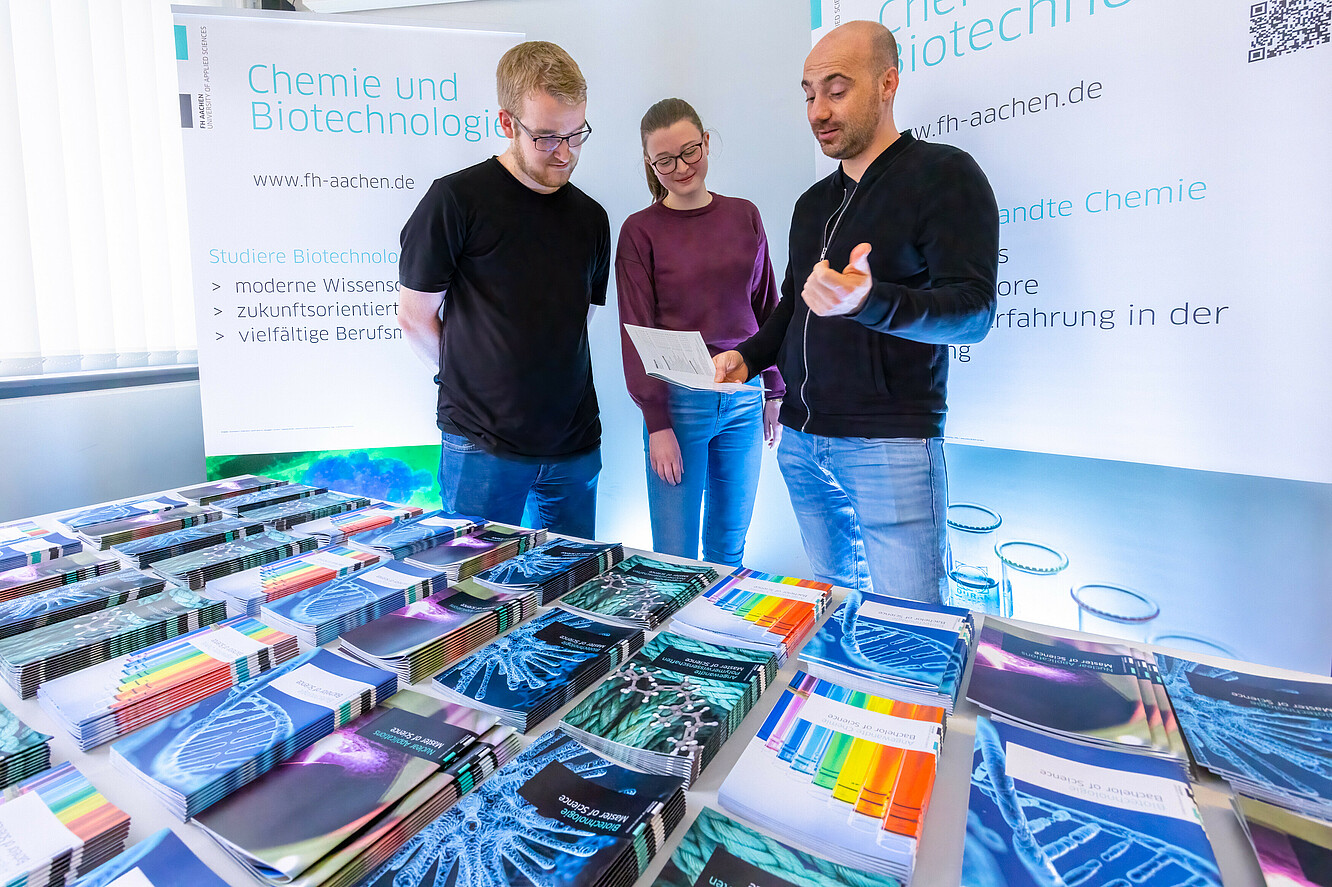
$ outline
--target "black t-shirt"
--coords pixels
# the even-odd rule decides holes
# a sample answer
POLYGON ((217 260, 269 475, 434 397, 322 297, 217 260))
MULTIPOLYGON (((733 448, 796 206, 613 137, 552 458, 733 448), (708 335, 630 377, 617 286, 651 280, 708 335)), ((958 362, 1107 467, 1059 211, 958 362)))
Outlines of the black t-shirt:
POLYGON ((551 194, 540 194, 521 184, 494 158, 434 181, 401 233, 400 283, 420 292, 445 292, 437 422, 443 431, 462 434, 489 453, 524 460, 556 461, 585 453, 599 446, 600 428, 586 322, 589 305, 605 305, 610 259, 609 221, 603 207, 570 183, 551 194))

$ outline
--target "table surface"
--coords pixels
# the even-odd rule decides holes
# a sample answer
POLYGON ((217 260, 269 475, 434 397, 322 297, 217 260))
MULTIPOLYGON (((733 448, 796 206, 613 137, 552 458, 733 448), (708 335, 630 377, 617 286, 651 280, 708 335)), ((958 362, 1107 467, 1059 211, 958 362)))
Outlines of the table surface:
MULTIPOLYGON (((132 816, 130 845, 168 826, 217 874, 234 887, 253 887, 259 883, 196 826, 175 820, 146 788, 110 766, 109 743, 84 754, 34 699, 21 700, 8 685, 0 681, 0 700, 32 728, 51 734, 52 763, 72 761, 108 799, 132 816)), ((912 883, 916 887, 958 887, 960 876, 977 706, 962 698, 949 720, 931 800, 925 820, 912 883)), ((688 810, 685 819, 634 887, 649 887, 702 807, 721 809, 717 802, 717 790, 797 670, 797 657, 792 657, 781 670, 778 677, 687 794, 688 810)), ((1230 805, 1230 791, 1225 783, 1202 771, 1194 784, 1195 796, 1226 887, 1263 887, 1264 881, 1245 834, 1230 805)), ((525 736, 525 744, 556 724, 590 689, 525 736)), ((1245 663, 1239 666, 1249 672, 1309 679, 1307 675, 1245 663)), ((679 558, 626 548, 626 555, 639 554, 680 563, 697 563, 679 558)), ((1238 665, 1228 660, 1192 654, 1182 654, 1194 659, 1219 665, 1238 665)), ((836 589, 825 620, 846 592, 836 589)), ((411 687, 430 694, 429 680, 411 687)), ((1058 633, 1093 638, 1097 637, 1059 629, 1058 633)), ((724 576, 730 568, 713 565, 724 576)), ((818 847, 802 847, 817 854, 818 847)), ((1147 650, 1159 648, 1137 643, 1147 650)), ((326 646, 336 650, 337 641, 326 646)))

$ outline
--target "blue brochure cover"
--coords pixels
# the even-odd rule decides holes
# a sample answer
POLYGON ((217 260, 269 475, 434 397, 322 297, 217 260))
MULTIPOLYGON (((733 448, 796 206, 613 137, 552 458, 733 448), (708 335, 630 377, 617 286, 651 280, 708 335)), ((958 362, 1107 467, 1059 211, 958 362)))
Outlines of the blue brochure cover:
POLYGON ((155 561, 222 542, 257 534, 266 530, 261 522, 244 518, 229 518, 213 522, 184 528, 157 535, 115 544, 111 550, 122 557, 137 561, 141 567, 150 565, 155 561))
POLYGON ((596 884, 626 851, 626 845, 653 840, 643 833, 672 799, 682 800, 682 780, 634 772, 606 760, 559 731, 549 731, 414 838, 362 883, 369 887, 567 887, 596 884))
POLYGON ((1220 875, 1182 763, 1135 753, 1077 744, 982 716, 978 716, 961 883, 965 887, 1045 887, 1062 884, 1190 885, 1194 887, 1221 887, 1220 875))
POLYGON ((172 493, 166 493, 148 499, 98 505, 68 513, 56 518, 59 522, 68 528, 76 531, 87 526, 167 511, 190 504, 186 499, 172 493))
POLYGON ((407 587, 420 587, 426 594, 441 574, 437 571, 420 568, 398 561, 391 561, 377 567, 290 595, 265 605, 265 610, 297 624, 310 625, 321 625, 354 613, 363 608, 396 596, 401 599, 407 587))
POLYGON ((83 550, 83 544, 80 540, 50 531, 38 531, 39 535, 30 535, 0 542, 0 571, 8 570, 78 553, 83 550))
POLYGON ((98 610, 105 609, 164 590, 166 580, 132 569, 127 569, 38 592, 0 603, 0 639, 35 629, 54 622, 64 621, 98 610))
POLYGON ((171 887, 175 885, 188 885, 192 887, 227 887, 226 882, 204 865, 192 851, 169 829, 162 829, 113 858, 75 882, 71 887, 107 887, 135 869, 153 887, 171 887))
POLYGON ((556 538, 476 574, 476 580, 484 584, 508 587, 536 587, 553 580, 583 561, 616 548, 618 543, 588 543, 556 538))
POLYGON ((147 778, 186 797, 240 770, 243 784, 369 708, 396 690, 396 677, 391 672, 357 663, 322 649, 309 652, 246 683, 213 696, 113 744, 113 755, 147 778))
POLYGON ((635 635, 642 635, 641 629, 610 625, 554 608, 498 639, 434 679, 437 685, 495 708, 519 712, 528 712, 557 692, 591 661, 600 657, 611 647, 635 635))
POLYGON ((955 699, 971 636, 971 616, 965 609, 895 598, 871 593, 847 598, 800 651, 801 660, 834 669, 881 675, 887 680, 935 688, 955 699))
POLYGON ((422 551, 479 529, 486 523, 483 519, 435 510, 411 519, 357 535, 356 544, 392 553, 393 558, 401 558, 422 551))
POLYGON ((1292 795, 1310 799, 1325 810, 1332 810, 1332 682, 1266 677, 1199 663, 1158 653, 1156 658, 1180 727, 1197 763, 1234 780, 1243 781, 1277 795, 1292 795))

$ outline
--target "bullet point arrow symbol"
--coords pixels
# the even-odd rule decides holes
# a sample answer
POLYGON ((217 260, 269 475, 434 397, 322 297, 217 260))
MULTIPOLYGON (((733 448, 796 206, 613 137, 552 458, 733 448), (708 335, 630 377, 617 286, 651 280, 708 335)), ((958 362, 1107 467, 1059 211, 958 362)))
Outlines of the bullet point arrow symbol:
POLYGON ((213 287, 213 291, 220 289, 220 284, 218 284, 214 282, 212 285, 213 287))
POLYGON ((214 310, 215 316, 220 315, 222 312, 220 308, 215 307, 214 310))
POLYGON ((216 339, 214 340, 220 340, 224 338, 223 334, 219 333, 215 333, 216 339))

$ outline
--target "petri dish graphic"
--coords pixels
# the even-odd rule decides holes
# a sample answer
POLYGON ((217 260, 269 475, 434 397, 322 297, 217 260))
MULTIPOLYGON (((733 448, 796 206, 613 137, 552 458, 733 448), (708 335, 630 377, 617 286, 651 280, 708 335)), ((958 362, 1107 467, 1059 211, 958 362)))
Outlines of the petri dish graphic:
POLYGON ((1203 635, 1186 632, 1168 632, 1155 635, 1150 641, 1153 645, 1184 653, 1195 653, 1231 659, 1242 660, 1243 656, 1234 648, 1217 640, 1203 635))
POLYGON ((1152 622, 1160 615, 1160 608, 1152 599, 1138 591, 1120 585, 1105 583, 1090 583, 1073 588, 1070 593, 1078 608, 1078 627, 1080 631, 1130 640, 1146 642, 1152 622))
POLYGON ((995 552, 1001 563, 1000 615, 1055 626, 1071 627, 1071 614, 1067 615, 1067 601, 1063 589, 1067 587, 1057 575, 1069 566, 1066 554, 1046 545, 1028 540, 1009 540, 995 545, 995 552))

